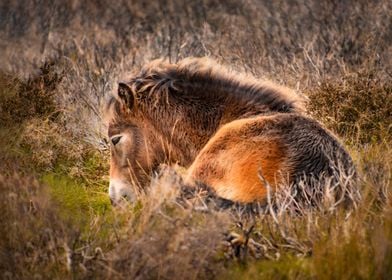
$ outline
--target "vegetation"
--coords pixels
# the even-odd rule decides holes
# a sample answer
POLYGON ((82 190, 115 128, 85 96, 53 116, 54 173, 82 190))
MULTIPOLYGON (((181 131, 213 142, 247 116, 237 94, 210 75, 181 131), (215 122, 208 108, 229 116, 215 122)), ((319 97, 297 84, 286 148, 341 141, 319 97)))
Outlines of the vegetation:
POLYGON ((0 3, 0 195, 0 275, 2 279, 48 278, 53 279, 156 279, 194 279, 198 278, 235 279, 389 279, 392 273, 392 113, 392 31, 391 2, 386 0, 368 1, 265 1, 261 0, 235 1, 202 0, 188 1, 171 0, 149 1, 27 1, 11 0, 0 3), (182 167, 165 167, 151 185, 150 192, 141 195, 135 204, 112 209, 107 194, 109 160, 105 124, 100 114, 105 99, 128 72, 157 57, 175 61, 188 56, 211 56, 234 69, 271 79, 294 88, 308 98, 308 113, 321 121, 344 141, 358 167, 359 179, 354 186, 362 198, 346 208, 331 195, 312 208, 296 205, 287 190, 272 197, 273 202, 251 216, 240 207, 220 211, 213 199, 205 199, 200 192, 191 199, 183 193, 181 182, 182 167))

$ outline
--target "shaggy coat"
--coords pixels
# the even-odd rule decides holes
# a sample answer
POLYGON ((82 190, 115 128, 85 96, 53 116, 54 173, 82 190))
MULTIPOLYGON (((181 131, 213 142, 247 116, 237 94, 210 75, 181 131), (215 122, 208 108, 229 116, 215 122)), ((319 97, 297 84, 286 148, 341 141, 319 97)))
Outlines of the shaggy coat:
POLYGON ((314 184, 317 188, 320 184, 324 184, 334 177, 333 184, 340 181, 341 172, 345 172, 345 177, 350 176, 353 171, 351 158, 336 138, 328 131, 323 128, 315 120, 293 113, 285 114, 280 113, 267 116, 258 116, 237 120, 229 123, 220 128, 201 151, 189 169, 188 180, 196 180, 213 188, 219 196, 233 201, 246 202, 260 201, 267 197, 267 183, 275 189, 280 184, 295 184, 301 182, 308 184, 314 184))
POLYGON ((206 184, 216 191, 218 195, 231 200, 247 202, 265 199, 265 187, 257 174, 263 173, 266 180, 275 186, 286 180, 290 183, 304 177, 320 178, 324 176, 339 176, 336 167, 343 166, 346 171, 353 168, 351 159, 337 139, 317 122, 304 116, 302 99, 290 89, 265 81, 257 80, 251 77, 233 73, 207 58, 187 58, 173 65, 161 60, 154 61, 135 74, 127 81, 119 84, 118 94, 108 102, 109 136, 112 140, 111 179, 111 196, 115 201, 121 195, 134 196, 136 184, 141 189, 148 182, 153 170, 162 162, 171 163, 176 162, 186 167, 190 167, 188 174, 188 182, 195 180, 206 184))

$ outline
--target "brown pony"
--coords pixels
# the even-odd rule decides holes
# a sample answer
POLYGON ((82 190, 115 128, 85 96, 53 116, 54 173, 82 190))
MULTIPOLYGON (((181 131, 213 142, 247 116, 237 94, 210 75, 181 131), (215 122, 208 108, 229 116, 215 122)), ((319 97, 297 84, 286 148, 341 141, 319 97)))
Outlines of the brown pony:
POLYGON ((172 65, 162 60, 153 61, 127 81, 119 83, 117 96, 111 98, 108 103, 109 128, 108 132, 111 144, 110 186, 109 193, 112 201, 116 202, 124 196, 133 201, 135 194, 145 188, 154 172, 161 163, 177 163, 188 168, 187 182, 201 182, 212 188, 219 196, 233 201, 250 202, 263 200, 266 196, 266 189, 259 175, 261 170, 265 180, 275 187, 284 181, 295 184, 298 180, 308 177, 319 179, 326 176, 338 177, 342 171, 349 172, 354 169, 351 158, 336 138, 316 121, 304 116, 302 99, 291 90, 266 81, 260 81, 248 76, 232 73, 209 58, 189 58, 172 65))

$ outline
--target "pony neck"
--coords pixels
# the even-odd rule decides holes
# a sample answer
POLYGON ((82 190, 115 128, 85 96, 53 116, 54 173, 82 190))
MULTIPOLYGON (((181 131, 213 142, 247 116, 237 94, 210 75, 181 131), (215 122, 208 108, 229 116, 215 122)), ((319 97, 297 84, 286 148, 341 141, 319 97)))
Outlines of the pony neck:
POLYGON ((149 108, 143 113, 144 119, 154 131, 155 137, 161 139, 161 146, 170 162, 178 162, 184 166, 190 165, 200 151, 208 141, 215 133, 219 126, 222 114, 216 110, 212 110, 208 112, 192 107, 174 105, 168 106, 163 111, 161 106, 157 106, 153 108, 149 108))

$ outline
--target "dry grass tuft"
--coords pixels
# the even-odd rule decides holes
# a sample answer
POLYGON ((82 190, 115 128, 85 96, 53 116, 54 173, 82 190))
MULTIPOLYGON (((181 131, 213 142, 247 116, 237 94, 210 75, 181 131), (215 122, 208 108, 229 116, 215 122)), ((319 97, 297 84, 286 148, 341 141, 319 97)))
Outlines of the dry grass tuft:
POLYGON ((69 275, 69 256, 67 256, 67 246, 72 242, 69 237, 70 233, 69 229, 65 224, 58 220, 56 213, 57 209, 52 205, 46 189, 33 178, 29 177, 21 177, 15 174, 10 177, 6 177, 0 176, 0 188, 1 198, 0 205, 2 210, 2 214, 0 218, 0 269, 2 278, 7 279, 40 277, 60 278, 64 275, 69 275))
POLYGON ((41 119, 37 118, 29 121, 30 122, 26 125, 22 134, 21 145, 25 146, 30 152, 31 160, 36 163, 38 168, 43 168, 49 170, 54 168, 56 163, 63 161, 71 161, 76 162, 81 160, 84 154, 83 145, 75 142, 73 138, 69 135, 65 134, 63 129, 58 124, 46 119, 41 119))
POLYGON ((223 269, 216 265, 221 260, 218 256, 222 249, 223 234, 227 231, 230 224, 229 214, 213 211, 201 211, 193 207, 184 207, 177 199, 181 187, 180 182, 174 173, 170 172, 163 175, 152 184, 150 193, 141 195, 138 202, 141 208, 137 210, 138 214, 127 221, 128 226, 122 236, 122 240, 110 254, 110 263, 113 270, 124 278, 156 279, 160 277, 169 279, 177 277, 184 279, 209 278, 215 278, 223 269))

